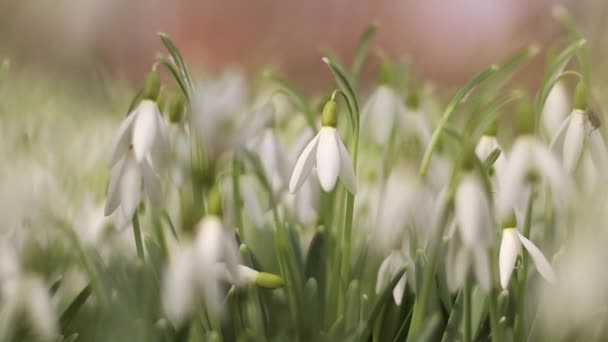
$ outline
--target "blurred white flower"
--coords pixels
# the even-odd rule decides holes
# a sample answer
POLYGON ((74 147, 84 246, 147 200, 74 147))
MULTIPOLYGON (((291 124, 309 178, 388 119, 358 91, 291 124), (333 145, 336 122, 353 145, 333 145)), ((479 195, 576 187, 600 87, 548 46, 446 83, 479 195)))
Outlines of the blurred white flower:
POLYGON ((166 123, 161 114, 156 103, 151 100, 142 100, 132 113, 131 112, 119 127, 118 132, 114 140, 111 159, 110 160, 110 166, 114 166, 125 155, 132 151, 134 158, 137 163, 143 163, 146 159, 158 169, 162 167, 166 158, 166 149, 168 145, 168 135, 166 123))
POLYGON ((226 271, 235 279, 246 279, 246 275, 240 275, 238 265, 240 261, 240 257, 234 237, 229 232, 225 230, 220 219, 214 216, 207 216, 198 223, 195 241, 191 244, 186 244, 180 247, 172 254, 163 282, 162 300, 163 308, 169 319, 176 325, 182 324, 191 312, 193 304, 198 296, 202 296, 206 306, 211 314, 218 315, 222 314, 222 295, 220 285, 220 281, 225 278, 226 271), (218 263, 222 263, 222 267, 218 269, 218 263))
POLYGON ((533 137, 527 136, 523 136, 516 140, 510 153, 502 185, 502 190, 499 194, 497 202, 498 217, 504 217, 509 214, 511 210, 515 209, 520 210, 526 205, 521 200, 526 198, 525 194, 529 193, 530 181, 536 181, 540 180, 548 183, 556 206, 561 209, 567 201, 572 201, 575 194, 575 189, 572 181, 563 169, 559 162, 547 147, 533 137))
MULTIPOLYGON (((254 227, 259 229, 265 227, 267 224, 266 211, 267 213, 266 206, 262 206, 258 193, 261 191, 255 187, 256 179, 249 175, 240 175, 238 182, 238 189, 242 205, 242 212, 246 223, 247 222, 251 222, 254 227)), ((224 184, 223 208, 225 213, 226 223, 235 224, 235 218, 233 188, 233 184, 232 179, 227 179, 224 184)))
POLYGON ((291 178, 289 186, 289 190, 292 194, 299 190, 302 185, 310 175, 314 165, 317 169, 317 174, 321 187, 324 191, 329 192, 333 190, 339 177, 349 192, 356 194, 356 182, 353 164, 348 152, 341 139, 335 127, 327 126, 323 126, 318 133, 308 144, 302 152, 295 165, 291 178))
POLYGON ((539 249, 529 240, 520 233, 516 227, 502 229, 502 239, 499 254, 499 268, 500 282, 503 289, 507 289, 512 273, 514 269, 516 260, 522 249, 522 245, 527 250, 540 274, 550 283, 555 283, 555 275, 550 264, 539 249))
POLYGON ((500 191, 500 183, 503 179, 506 168, 507 163, 507 159, 505 155, 505 151, 502 147, 498 142, 495 136, 483 135, 478 142, 475 149, 476 156, 483 162, 496 148, 501 152, 493 165, 492 170, 493 170, 492 179, 495 191, 500 191))
POLYGON ((175 124, 170 126, 169 133, 169 137, 171 152, 170 158, 172 159, 169 169, 169 177, 177 186, 181 186, 190 175, 191 167, 191 145, 190 136, 186 129, 181 125, 175 124))
POLYGON ((104 212, 106 216, 111 214, 118 210, 118 215, 117 222, 124 222, 117 228, 123 228, 125 224, 129 222, 135 213, 141 199, 141 192, 143 187, 148 198, 153 206, 159 207, 162 200, 160 179, 145 158, 141 163, 138 163, 131 151, 129 151, 113 165, 104 212))
POLYGON ((447 276, 449 290, 454 291, 462 287, 471 266, 473 267, 479 287, 485 290, 489 290, 491 281, 488 257, 488 249, 492 242, 493 215, 491 211, 490 202, 479 177, 469 172, 462 177, 455 194, 455 223, 457 230, 457 234, 452 234, 447 253, 447 276))
POLYGON ((541 116, 544 129, 548 132, 549 136, 552 137, 558 132, 560 126, 572 108, 570 104, 568 93, 565 85, 563 81, 559 81, 554 84, 547 98, 544 105, 541 116))
POLYGON ((369 97, 362 110, 363 129, 369 129, 376 143, 380 145, 384 145, 388 143, 391 134, 394 127, 401 128, 402 132, 406 134, 412 134, 416 136, 424 147, 430 140, 432 133, 428 124, 423 115, 415 111, 408 110, 404 103, 404 99, 400 96, 389 86, 385 84, 380 84, 369 97))
MULTIPOLYGON (((382 262, 378 271, 375 291, 378 294, 384 290, 388 286, 392 279, 402 267, 406 266, 409 260, 411 266, 413 263, 409 259, 409 255, 406 256, 401 249, 393 249, 382 262)), ((401 305, 405 290, 406 282, 406 273, 404 273, 396 285, 393 289, 393 298, 396 305, 401 305)))
POLYGON ((566 170, 571 173, 576 169, 584 149, 585 144, 588 144, 593 163, 599 171, 607 170, 608 164, 608 151, 604 140, 599 130, 593 124, 587 113, 579 109, 574 109, 564 120, 558 130, 551 143, 551 147, 561 150, 563 163, 566 170))

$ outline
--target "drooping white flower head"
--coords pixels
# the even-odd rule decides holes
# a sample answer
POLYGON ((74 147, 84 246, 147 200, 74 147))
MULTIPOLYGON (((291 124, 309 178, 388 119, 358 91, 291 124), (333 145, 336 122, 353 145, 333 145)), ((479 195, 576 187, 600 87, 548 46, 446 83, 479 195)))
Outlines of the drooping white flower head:
POLYGON ((116 225, 120 228, 124 227, 132 218, 140 202, 142 189, 143 188, 152 205, 158 207, 162 201, 161 188, 160 181, 158 176, 146 159, 139 164, 132 152, 128 150, 112 167, 111 176, 108 188, 108 194, 104 211, 106 216, 118 211, 117 222, 124 222, 116 225))
POLYGON ((166 149, 168 145, 168 129, 166 123, 161 114, 155 101, 144 99, 140 103, 127 117, 120 125, 113 144, 113 152, 110 161, 110 166, 114 166, 123 156, 132 150, 135 161, 142 164, 146 159, 158 169, 162 168, 166 158, 166 149))
POLYGON ((502 190, 499 194, 497 203, 498 217, 506 217, 514 209, 522 209, 525 203, 521 203, 522 198, 522 194, 526 194, 529 188, 530 180, 534 181, 538 179, 548 184, 557 207, 563 207, 565 203, 572 199, 575 194, 575 189, 572 181, 563 169, 556 157, 554 156, 548 148, 533 137, 527 136, 522 136, 516 140, 510 152, 508 161, 502 184, 503 186, 502 190))
POLYGON ((475 149, 475 152, 478 158, 482 161, 486 159, 496 148, 501 152, 493 165, 492 170, 494 170, 494 174, 492 178, 494 185, 494 190, 500 191, 500 183, 502 180, 504 173, 506 169, 507 161, 504 150, 497 140, 495 136, 487 135, 483 135, 478 142, 475 149))
POLYGON ((499 267, 500 283, 503 289, 507 289, 512 273, 514 269, 516 260, 522 249, 522 244, 528 252, 541 276, 551 283, 555 283, 555 275, 550 264, 539 249, 529 240, 520 233, 516 227, 507 227, 502 230, 502 237, 499 254, 499 267))
POLYGON ((551 137, 555 135, 558 131, 560 126, 572 108, 570 102, 566 86, 563 81, 559 81, 554 84, 545 102, 541 115, 543 126, 544 128, 551 137))
POLYGON ((489 290, 491 281, 488 257, 488 251, 492 241, 493 216, 488 197, 478 176, 469 171, 462 177, 455 194, 455 228, 452 234, 448 249, 446 261, 448 286, 450 290, 454 291, 462 287, 470 268, 473 268, 479 287, 485 290, 489 290))
POLYGON ((308 144, 302 152, 295 165, 289 184, 289 191, 293 193, 299 190, 309 176, 314 166, 316 166, 318 179, 322 189, 327 192, 331 192, 334 188, 339 177, 348 191, 355 195, 356 191, 356 181, 353 163, 335 127, 337 119, 336 114, 336 105, 334 101, 329 101, 325 106, 323 113, 323 124, 319 132, 308 144))
POLYGON ((593 119, 588 117, 595 114, 587 113, 580 109, 575 109, 565 118, 551 143, 552 148, 561 152, 561 156, 564 167, 569 173, 574 172, 587 144, 593 163, 598 170, 607 170, 608 164, 608 153, 605 142, 599 130, 593 126, 593 119))
MULTIPOLYGON (((260 191, 256 187, 256 179, 249 175, 240 175, 238 182, 238 189, 241 200, 244 217, 246 222, 251 222, 254 227, 260 229, 266 226, 268 222, 266 215, 267 211, 261 200, 259 195, 260 191)), ((223 206, 225 215, 224 216, 228 225, 235 223, 234 201, 233 192, 233 184, 232 179, 227 179, 224 186, 224 199, 223 206)))
MULTIPOLYGON (((375 290, 378 295, 381 292, 388 286, 392 279, 402 267, 406 266, 408 259, 400 249, 393 249, 382 262, 378 270, 376 286, 375 290)), ((404 273, 396 285, 393 289, 393 298, 396 305, 401 305, 405 290, 406 282, 406 273, 404 273)))

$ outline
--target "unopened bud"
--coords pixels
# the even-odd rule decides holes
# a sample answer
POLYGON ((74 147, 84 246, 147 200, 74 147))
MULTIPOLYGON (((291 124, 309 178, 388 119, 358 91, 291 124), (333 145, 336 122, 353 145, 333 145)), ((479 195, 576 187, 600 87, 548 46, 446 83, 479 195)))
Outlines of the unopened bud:
POLYGON ((335 127, 337 126, 337 103, 333 100, 329 100, 324 106, 322 114, 322 126, 326 126, 335 127))
POLYGON ((156 70, 152 70, 147 76, 145 82, 142 94, 142 98, 154 101, 156 101, 159 95, 160 91, 160 78, 158 73, 156 70))

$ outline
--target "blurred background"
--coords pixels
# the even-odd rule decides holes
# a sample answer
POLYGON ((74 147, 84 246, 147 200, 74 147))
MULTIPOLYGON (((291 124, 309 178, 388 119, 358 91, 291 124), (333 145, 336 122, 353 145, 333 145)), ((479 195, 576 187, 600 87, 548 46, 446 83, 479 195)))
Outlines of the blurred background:
MULTIPOLYGON (((458 85, 489 64, 500 62, 519 48, 531 42, 538 42, 544 47, 559 35, 560 29, 551 16, 551 8, 559 3, 569 9, 584 33, 592 40, 601 41, 606 30, 608 4, 600 0, 575 1, 571 0, 504 0, 488 1, 466 0, 449 1, 383 0, 375 1, 353 0, 273 0, 225 0, 128 1, 118 0, 50 1, 28 0, 0 0, 0 57, 9 57, 15 65, 35 66, 71 77, 87 79, 101 74, 138 83, 148 71, 157 51, 163 51, 156 32, 165 31, 173 38, 192 68, 212 71, 228 67, 235 67, 250 72, 270 65, 308 91, 320 84, 330 82, 329 74, 320 60, 324 48, 330 48, 344 60, 350 60, 360 34, 372 21, 381 26, 373 46, 394 58, 407 57, 412 63, 416 77, 445 85, 458 85)), ((544 69, 532 67, 523 73, 525 78, 533 81, 544 69)), ((370 63, 366 76, 368 80, 373 77, 374 63, 370 63)), ((601 55, 598 45, 591 43, 592 55, 601 55)), ((542 65, 541 59, 532 65, 542 65)))

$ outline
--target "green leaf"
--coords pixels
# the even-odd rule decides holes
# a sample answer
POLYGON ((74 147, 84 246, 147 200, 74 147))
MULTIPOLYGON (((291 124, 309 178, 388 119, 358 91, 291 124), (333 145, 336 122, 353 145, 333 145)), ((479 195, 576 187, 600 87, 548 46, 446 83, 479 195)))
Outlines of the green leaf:
POLYGON ((361 328, 361 332, 359 335, 359 341, 367 341, 372 328, 377 318, 382 311, 385 305, 392 297, 392 292, 394 288, 397 284, 405 272, 406 268, 404 267, 397 272, 387 287, 382 291, 377 300, 370 314, 369 318, 367 318, 365 324, 361 328))
POLYGON ((360 73, 363 67, 368 56, 369 46, 378 29, 378 24, 371 24, 361 35, 355 52, 351 69, 351 76, 353 81, 356 85, 360 73))
POLYGON ((540 115, 550 91, 555 83, 559 78, 564 69, 567 65, 572 57, 576 54, 578 50, 586 44, 586 40, 581 38, 568 46, 550 63, 543 79, 543 81, 537 97, 535 123, 537 133, 539 131, 539 125, 540 115))
POLYGON ((488 172, 491 168, 500 155, 501 154, 501 150, 499 148, 495 148, 486 158, 483 162, 482 166, 485 171, 488 172))
POLYGON ((462 320, 463 308, 463 296, 461 291, 458 295, 450 313, 441 342, 446 342, 460 340, 462 336, 462 326, 463 318, 462 320))
POLYGON ((174 65, 167 59, 163 57, 157 58, 157 62, 166 68, 173 78, 188 101, 188 103, 191 99, 189 90, 185 82, 180 76, 178 71, 174 65))
POLYGON ((471 325, 472 330, 471 330, 473 341, 475 339, 488 315, 488 297, 480 288, 476 286, 472 292, 471 305, 472 309, 471 320, 472 320, 471 325))
POLYGON ((188 90, 192 92, 192 82, 190 74, 184 61, 181 54, 173 42, 167 34, 161 32, 159 35, 160 38, 167 49, 175 64, 176 65, 180 75, 184 81, 184 83, 188 86, 188 90))
POLYGON ((345 325, 345 331, 349 333, 355 330, 359 325, 360 320, 359 313, 360 315, 361 302, 360 304, 361 294, 359 284, 356 279, 351 281, 348 287, 346 295, 345 325))
POLYGON ((441 322, 441 317, 439 313, 434 313, 430 318, 426 320, 419 332, 407 341, 431 341, 434 336, 436 330, 441 322))
POLYGON ((84 303, 86 302, 92 291, 91 285, 86 285, 76 297, 64 311, 61 315, 59 320, 62 331, 65 331, 84 303))
POLYGON ((471 92, 475 87, 496 72, 499 68, 495 65, 492 66, 478 74, 476 77, 461 89, 455 95, 448 104, 444 112, 440 121, 433 134, 430 142, 425 152, 419 171, 420 176, 425 176, 426 173, 430 164, 431 158, 434 151, 438 144, 445 127, 449 121, 453 112, 461 102, 465 96, 471 92))
POLYGON ((321 283, 320 294, 320 298, 324 298, 325 281, 326 273, 326 266, 328 262, 327 253, 327 239, 325 230, 321 229, 316 232, 311 242, 307 253, 305 265, 305 274, 307 278, 315 278, 320 285, 321 283))

